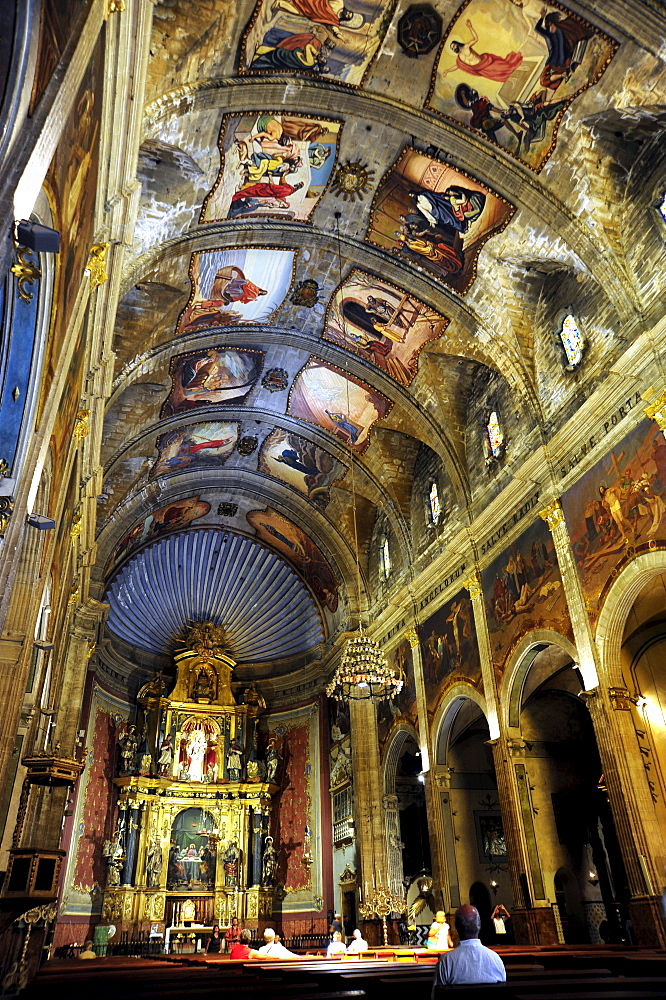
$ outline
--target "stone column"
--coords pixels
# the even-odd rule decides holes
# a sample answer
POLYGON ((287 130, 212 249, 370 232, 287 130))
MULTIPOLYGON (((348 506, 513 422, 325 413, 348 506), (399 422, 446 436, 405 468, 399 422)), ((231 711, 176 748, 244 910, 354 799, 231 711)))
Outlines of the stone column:
POLYGON ((598 649, 594 640, 584 596, 571 548, 567 527, 559 501, 555 500, 539 514, 550 528, 557 555, 570 614, 575 643, 579 654, 579 666, 586 691, 582 694, 589 708, 602 764, 608 797, 622 854, 630 896, 629 910, 637 943, 649 946, 666 947, 666 930, 661 913, 660 891, 666 854, 663 835, 657 820, 646 773, 638 744, 628 691, 624 688, 599 686, 598 649))
POLYGON ((354 780, 354 810, 356 841, 361 870, 361 902, 365 901, 375 888, 388 886, 388 867, 382 798, 383 794, 381 776, 375 704, 371 699, 350 701, 350 714, 353 776, 354 780))
POLYGON ((64 656, 57 693, 58 714, 53 739, 54 744, 59 742, 61 752, 74 755, 89 659, 97 640, 99 627, 110 607, 90 598, 75 609, 71 617, 64 656))

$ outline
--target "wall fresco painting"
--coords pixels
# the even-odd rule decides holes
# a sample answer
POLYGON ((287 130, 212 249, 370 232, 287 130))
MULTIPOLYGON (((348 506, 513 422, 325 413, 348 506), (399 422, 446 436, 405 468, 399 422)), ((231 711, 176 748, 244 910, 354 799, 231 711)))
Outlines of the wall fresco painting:
POLYGON ((312 589, 319 601, 333 613, 338 609, 338 583, 328 562, 320 550, 303 530, 268 506, 265 511, 254 510, 246 514, 248 523, 256 530, 257 537, 271 548, 284 556, 299 572, 312 589))
POLYGON ((219 139, 221 164, 216 183, 204 202, 200 223, 247 217, 276 218, 307 222, 326 188, 336 161, 338 138, 342 127, 341 122, 299 115, 267 112, 250 112, 245 114, 224 116, 219 139))
POLYGON ((311 357, 296 378, 291 388, 287 413, 323 428, 333 434, 356 452, 363 453, 368 448, 370 430, 375 421, 386 416, 392 405, 388 399, 365 385, 315 357, 311 357))
POLYGON ((410 723, 418 732, 418 714, 411 645, 405 638, 386 655, 390 666, 402 670, 404 674, 405 680, 402 690, 394 699, 381 701, 377 706, 377 716, 378 732, 380 747, 386 742, 394 723, 401 720, 410 723))
POLYGON ((161 409, 161 418, 201 407, 243 401, 257 382, 263 369, 264 352, 218 347, 175 356, 171 361, 170 368, 172 388, 161 409))
POLYGON ((587 605, 591 615, 595 617, 607 587, 611 585, 619 570, 638 553, 654 548, 663 548, 666 543, 666 440, 656 424, 645 418, 566 492, 561 501, 587 605))
POLYGON ((419 354, 424 344, 441 336, 448 325, 449 320, 403 290, 359 269, 354 269, 336 290, 328 307, 324 338, 352 350, 380 368, 402 385, 408 386, 417 374, 419 354))
POLYGON ((292 282, 296 251, 273 248, 244 248, 240 249, 202 251, 192 255, 189 271, 192 289, 189 301, 179 318, 176 333, 191 332, 212 327, 243 323, 267 322, 286 297, 292 282))
POLYGON ((492 654, 496 668, 502 668, 512 649, 527 632, 539 629, 549 629, 572 639, 572 632, 565 595, 552 537, 545 522, 539 519, 482 571, 481 578, 492 654))
POLYGON ((194 521, 206 515, 210 510, 210 504, 205 501, 201 501, 198 495, 173 501, 154 511, 148 515, 126 535, 118 545, 113 556, 113 563, 125 557, 145 543, 175 530, 181 530, 187 527, 194 521))
POLYGON ((618 48, 618 44, 585 20, 559 4, 537 0, 468 0, 459 10, 442 42, 436 63, 426 106, 459 122, 499 145, 537 171, 541 168, 554 148, 558 127, 564 113, 575 98, 599 80, 618 48))
POLYGON ((475 280, 478 255, 485 242, 507 225, 515 210, 513 206, 480 182, 444 163, 408 146, 381 181, 373 201, 370 226, 365 240, 427 268, 458 293, 463 294, 475 280))
POLYGON ((481 670, 472 603, 466 591, 459 591, 455 596, 436 611, 419 627, 424 683, 429 714, 433 715, 442 696, 453 684, 467 682, 481 691, 481 670))
POLYGON ((397 0, 261 0, 256 5, 240 46, 239 73, 315 75, 359 87, 379 47, 392 18, 397 0))
POLYGON ((328 452, 300 436, 277 427, 267 436, 262 445, 258 462, 259 470, 285 482, 302 492, 314 503, 324 509, 330 500, 330 485, 345 474, 347 468, 331 456, 328 452))
POLYGON ((158 452, 158 457, 149 474, 151 480, 159 476, 190 469, 221 468, 235 448, 238 439, 240 423, 234 422, 203 422, 168 431, 157 438, 156 445, 158 452))

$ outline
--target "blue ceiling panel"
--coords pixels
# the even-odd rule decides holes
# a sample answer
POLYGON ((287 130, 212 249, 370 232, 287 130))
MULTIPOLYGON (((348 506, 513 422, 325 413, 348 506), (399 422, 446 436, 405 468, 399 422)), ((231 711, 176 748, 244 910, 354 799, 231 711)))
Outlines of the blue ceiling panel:
POLYGON ((302 654, 324 639, 321 620, 310 592, 293 569, 277 555, 249 538, 216 529, 200 529, 173 534, 144 549, 126 564, 107 588, 105 599, 110 605, 108 624, 110 631, 127 642, 149 652, 160 654, 171 652, 189 620, 209 620, 225 626, 229 637, 231 655, 239 662, 259 662, 302 654))

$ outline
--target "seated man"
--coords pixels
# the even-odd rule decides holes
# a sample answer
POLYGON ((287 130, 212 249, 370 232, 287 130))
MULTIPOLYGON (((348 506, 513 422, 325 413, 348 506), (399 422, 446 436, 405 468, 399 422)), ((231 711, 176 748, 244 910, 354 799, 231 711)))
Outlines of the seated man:
POLYGON ((459 945, 454 949, 439 956, 432 989, 432 1000, 444 996, 441 987, 453 985, 502 982, 506 981, 506 972, 501 958, 494 952, 483 945, 479 939, 481 924, 480 916, 476 908, 470 905, 463 905, 455 912, 455 926, 460 939, 459 945))
POLYGON ((347 949, 345 944, 342 940, 342 934, 337 930, 333 935, 333 939, 329 944, 327 948, 327 958, 331 958, 338 957, 346 953, 347 949))
POLYGON ((284 947, 280 942, 276 941, 276 933, 274 929, 270 928, 265 928, 264 935, 265 944, 256 951, 251 951, 250 958, 263 958, 267 957, 281 959, 296 959, 299 957, 284 947))
POLYGON ((360 929, 356 928, 353 933, 353 939, 347 949, 347 953, 356 954, 364 952, 368 950, 368 945, 367 941, 363 939, 360 929))

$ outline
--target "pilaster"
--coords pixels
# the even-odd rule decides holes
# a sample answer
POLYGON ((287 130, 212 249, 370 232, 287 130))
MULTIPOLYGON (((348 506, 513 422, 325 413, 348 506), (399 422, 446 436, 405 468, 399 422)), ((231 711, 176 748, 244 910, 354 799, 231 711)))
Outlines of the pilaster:
POLYGON ((350 701, 350 716, 353 772, 354 778, 354 814, 358 853, 361 869, 361 883, 363 899, 367 898, 374 888, 387 885, 388 872, 380 762, 375 703, 369 699, 350 701))

